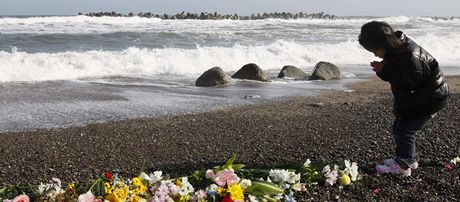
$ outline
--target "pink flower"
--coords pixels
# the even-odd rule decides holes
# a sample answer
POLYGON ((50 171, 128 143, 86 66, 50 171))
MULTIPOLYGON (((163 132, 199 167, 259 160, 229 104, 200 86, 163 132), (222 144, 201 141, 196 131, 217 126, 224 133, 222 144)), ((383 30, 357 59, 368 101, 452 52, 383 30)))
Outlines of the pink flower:
POLYGON ((209 179, 215 178, 216 176, 213 170, 210 169, 206 171, 206 178, 209 179))
POLYGON ((337 180, 338 176, 337 166, 334 166, 334 170, 331 170, 329 165, 328 165, 323 168, 324 177, 325 176, 326 178, 325 183, 331 185, 331 186, 335 184, 337 180))
POLYGON ((381 189, 379 188, 377 188, 373 190, 373 193, 377 195, 381 193, 381 189))
POLYGON ((225 169, 225 170, 218 174, 218 175, 215 179, 216 184, 222 187, 226 185, 227 184, 232 184, 237 183, 240 181, 239 177, 235 174, 233 170, 229 170, 225 169))
POLYGON ((13 202, 28 202, 30 201, 30 197, 29 199, 28 195, 22 194, 24 195, 20 195, 16 197, 11 201, 13 202))
POLYGON ((445 170, 447 171, 451 171, 453 168, 452 164, 449 163, 445 165, 445 170))
POLYGON ((78 202, 93 202, 95 201, 95 197, 92 193, 91 191, 86 192, 88 193, 82 194, 78 197, 78 202))
POLYGON ((333 185, 335 184, 338 178, 338 172, 335 170, 332 171, 326 174, 326 183, 332 186, 333 185))

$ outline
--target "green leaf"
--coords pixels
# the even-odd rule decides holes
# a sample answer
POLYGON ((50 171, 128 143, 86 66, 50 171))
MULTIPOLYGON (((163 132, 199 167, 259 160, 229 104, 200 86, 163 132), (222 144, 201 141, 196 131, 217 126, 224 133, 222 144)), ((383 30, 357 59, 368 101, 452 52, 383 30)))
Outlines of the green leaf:
POLYGON ((278 200, 274 198, 266 196, 264 196, 264 200, 265 198, 267 202, 278 202, 278 200))
POLYGON ((233 155, 226 163, 223 167, 222 165, 222 169, 232 169, 233 162, 236 160, 236 155, 233 155))
POLYGON ((251 186, 245 189, 245 191, 255 196, 263 196, 267 194, 272 195, 281 194, 279 193, 284 193, 284 190, 281 188, 273 184, 267 182, 259 181, 253 181, 251 186))
POLYGON ((234 171, 238 171, 242 169, 242 168, 246 166, 243 164, 235 164, 233 165, 232 166, 232 167, 234 171))
POLYGON ((194 171, 192 175, 197 182, 199 182, 203 181, 203 180, 205 177, 205 172, 200 170, 195 170, 197 171, 194 171))

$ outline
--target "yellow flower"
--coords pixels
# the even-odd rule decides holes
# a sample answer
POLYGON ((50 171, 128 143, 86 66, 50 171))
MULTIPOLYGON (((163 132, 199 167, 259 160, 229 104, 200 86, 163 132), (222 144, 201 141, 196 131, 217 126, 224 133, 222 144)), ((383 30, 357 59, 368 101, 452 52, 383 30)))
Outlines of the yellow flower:
POLYGON ((132 190, 133 194, 137 195, 140 194, 145 193, 148 189, 148 187, 143 184, 141 179, 140 177, 137 177, 133 178, 133 183, 132 183, 135 187, 136 188, 132 190))
POLYGON ((118 197, 115 193, 111 193, 106 196, 106 200, 110 201, 111 202, 123 202, 123 200, 118 197))
POLYGON ((141 191, 137 188, 132 190, 133 195, 139 195, 141 191))
POLYGON ((182 183, 180 179, 177 179, 176 181, 176 185, 179 187, 183 186, 182 185, 182 183))
POLYGON ((76 187, 74 183, 70 183, 68 186, 68 189, 73 190, 75 190, 76 187))
POLYGON ((222 197, 226 195, 227 194, 227 190, 225 188, 219 187, 218 187, 217 191, 219 196, 223 196, 222 197))
POLYGON ((139 186, 143 185, 141 180, 140 177, 137 177, 133 178, 133 183, 135 186, 139 186))
POLYGON ((106 198, 108 200, 111 202, 120 202, 125 201, 127 196, 128 196, 129 192, 129 188, 126 186, 124 187, 119 189, 115 189, 111 192, 113 193, 108 194, 106 198))
POLYGON ((183 196, 178 200, 181 202, 186 202, 191 201, 191 196, 187 195, 183 196))
POLYGON ((231 185, 230 185, 228 189, 228 191, 230 194, 231 199, 234 201, 238 200, 240 201, 244 201, 244 197, 243 190, 240 185, 239 183, 235 183, 231 185))
POLYGON ((130 201, 135 202, 139 202, 139 196, 135 195, 131 198, 132 200, 130 201))
POLYGON ((141 193, 143 193, 147 191, 148 189, 148 187, 144 185, 141 185, 139 188, 141 193))
POLYGON ((140 197, 136 195, 131 198, 131 202, 146 202, 146 199, 140 197))
POLYGON ((112 191, 110 183, 106 182, 104 184, 104 191, 107 195, 108 194, 112 193, 112 191))

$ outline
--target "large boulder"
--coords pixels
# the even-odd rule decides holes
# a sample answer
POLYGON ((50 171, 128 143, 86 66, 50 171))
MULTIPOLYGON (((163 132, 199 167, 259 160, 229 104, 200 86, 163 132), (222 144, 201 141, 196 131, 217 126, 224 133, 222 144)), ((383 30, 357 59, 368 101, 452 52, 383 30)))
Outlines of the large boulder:
POLYGON ((317 63, 309 80, 322 80, 339 79, 341 74, 341 73, 338 67, 331 63, 322 61, 318 63, 317 63))
POLYGON ((299 79, 300 80, 305 79, 307 78, 307 74, 302 70, 294 66, 288 65, 287 65, 283 67, 278 76, 278 78, 283 78, 287 77, 295 79, 299 79))
POLYGON ((243 67, 234 74, 233 74, 232 78, 244 79, 251 80, 255 80, 259 81, 268 82, 270 81, 270 79, 266 73, 257 65, 253 63, 250 63, 243 66, 243 67))
POLYGON ((214 67, 206 71, 196 80, 195 85, 197 86, 208 87, 212 86, 225 85, 230 83, 230 77, 219 67, 214 67))

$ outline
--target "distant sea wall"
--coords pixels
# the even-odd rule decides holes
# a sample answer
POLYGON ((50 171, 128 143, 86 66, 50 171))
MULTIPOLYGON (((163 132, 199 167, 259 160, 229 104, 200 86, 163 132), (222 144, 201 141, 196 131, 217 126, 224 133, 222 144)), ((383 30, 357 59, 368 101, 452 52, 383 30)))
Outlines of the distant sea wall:
POLYGON ((93 12, 85 14, 79 12, 79 15, 84 15, 92 17, 100 17, 104 16, 117 17, 134 17, 134 16, 150 18, 157 18, 171 20, 189 19, 204 20, 221 20, 225 19, 238 20, 249 20, 272 19, 338 19, 339 17, 331 14, 327 14, 323 12, 315 13, 308 13, 298 12, 300 13, 281 12, 259 13, 248 16, 241 16, 237 14, 221 14, 216 12, 212 13, 205 12, 197 13, 184 12, 173 15, 163 14, 162 15, 149 12, 141 12, 136 14, 131 12, 127 14, 118 13, 113 11, 111 12, 93 12))

